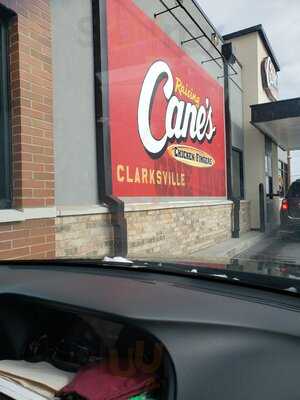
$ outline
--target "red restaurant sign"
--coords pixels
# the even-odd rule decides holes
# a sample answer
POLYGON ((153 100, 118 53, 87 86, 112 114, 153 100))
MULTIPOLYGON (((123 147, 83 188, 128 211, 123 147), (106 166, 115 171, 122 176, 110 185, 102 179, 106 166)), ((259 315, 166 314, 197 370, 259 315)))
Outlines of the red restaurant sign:
POLYGON ((226 189, 223 88, 180 48, 147 16, 130 0, 107 0, 109 90, 109 106, 113 187, 113 194, 119 196, 226 196, 226 189))

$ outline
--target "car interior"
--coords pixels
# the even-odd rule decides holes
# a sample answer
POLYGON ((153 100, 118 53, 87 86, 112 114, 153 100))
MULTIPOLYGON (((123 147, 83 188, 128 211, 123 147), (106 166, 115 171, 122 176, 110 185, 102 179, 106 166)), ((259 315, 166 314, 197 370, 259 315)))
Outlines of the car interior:
MULTIPOLYGON (((1 333, 0 350, 0 360, 22 360, 31 363, 37 363, 46 362, 61 370, 76 373, 87 364, 106 361, 114 373, 130 377, 138 372, 155 376, 155 383, 151 389, 151 399, 168 399, 170 394, 170 387, 172 366, 168 355, 163 345, 149 334, 136 327, 114 320, 105 319, 86 310, 82 310, 50 304, 17 296, 10 295, 2 297, 0 312, 0 329, 1 333)), ((0 393, 0 400, 9 398, 0 393)))

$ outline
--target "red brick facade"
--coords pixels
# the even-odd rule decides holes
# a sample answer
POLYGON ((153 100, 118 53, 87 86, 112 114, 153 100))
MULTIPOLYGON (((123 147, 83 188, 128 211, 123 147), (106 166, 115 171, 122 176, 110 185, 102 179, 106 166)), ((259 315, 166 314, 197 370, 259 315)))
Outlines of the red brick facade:
POLYGON ((18 15, 11 24, 10 41, 11 82, 12 94, 12 125, 13 145, 14 207, 37 207, 52 206, 54 202, 54 168, 53 143, 52 84, 51 45, 51 30, 50 13, 48 1, 38 0, 17 1, 17 9, 18 15))
MULTIPOLYGON (((53 112, 51 42, 51 14, 48 0, 0 0, 1 4, 16 12, 17 16, 12 18, 10 22, 9 45, 11 100, 12 152, 13 208, 17 209, 49 207, 54 206, 54 159, 53 136, 53 112)), ((54 219, 36 219, 18 223, 0 225, 0 259, 24 257, 39 258, 50 256, 55 257, 54 219)))
POLYGON ((32 259, 55 258, 55 223, 54 219, 41 219, 43 220, 36 219, 12 224, 10 223, 0 225, 0 259, 32 259))

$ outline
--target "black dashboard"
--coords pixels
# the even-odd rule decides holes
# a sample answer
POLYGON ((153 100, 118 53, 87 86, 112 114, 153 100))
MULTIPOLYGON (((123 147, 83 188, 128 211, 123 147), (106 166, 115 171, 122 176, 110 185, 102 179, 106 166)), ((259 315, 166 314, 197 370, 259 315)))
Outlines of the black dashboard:
POLYGON ((26 299, 35 299, 41 302, 58 305, 70 309, 79 309, 100 315, 113 321, 132 324, 146 331, 162 343, 166 348, 170 358, 174 384, 168 395, 169 399, 210 400, 299 399, 298 391, 300 350, 300 298, 258 289, 241 287, 227 282, 214 282, 196 277, 184 277, 134 270, 128 271, 115 268, 74 268, 35 266, 16 267, 3 265, 0 271, 0 296, 16 296, 26 299))

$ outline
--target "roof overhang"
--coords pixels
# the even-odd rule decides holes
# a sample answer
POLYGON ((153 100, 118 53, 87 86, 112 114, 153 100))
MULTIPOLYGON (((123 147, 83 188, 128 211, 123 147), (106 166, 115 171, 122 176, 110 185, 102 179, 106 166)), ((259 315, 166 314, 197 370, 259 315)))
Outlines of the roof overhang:
POLYGON ((277 72, 280 71, 280 66, 266 34, 262 25, 258 25, 254 26, 234 32, 233 32, 223 36, 223 39, 226 41, 232 40, 255 32, 259 35, 264 45, 266 50, 272 61, 277 72))
POLYGON ((300 150, 300 98, 286 100, 267 103, 254 105, 251 106, 251 122, 255 127, 268 136, 281 147, 286 150, 300 150))

